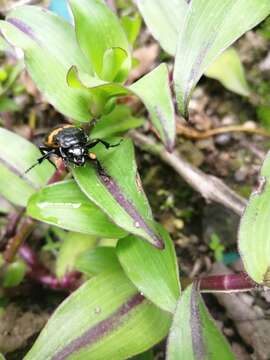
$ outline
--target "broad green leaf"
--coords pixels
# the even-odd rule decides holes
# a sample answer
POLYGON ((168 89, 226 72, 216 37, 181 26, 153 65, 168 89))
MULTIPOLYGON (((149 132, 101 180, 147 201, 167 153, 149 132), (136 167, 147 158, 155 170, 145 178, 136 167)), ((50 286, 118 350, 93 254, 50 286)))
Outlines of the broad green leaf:
POLYGON ((150 119, 157 130, 161 138, 167 149, 171 151, 173 147, 175 138, 175 118, 174 109, 169 84, 168 70, 166 64, 162 64, 129 87, 126 87, 118 83, 107 82, 80 71, 76 67, 72 67, 68 72, 67 79, 69 86, 76 88, 83 88, 91 93, 93 101, 92 102, 91 113, 98 117, 104 113, 109 100, 115 97, 134 94, 138 96, 144 104, 150 115, 150 119))
POLYGON ((77 44, 74 29, 71 24, 59 17, 43 9, 33 6, 23 6, 15 9, 8 16, 6 21, 0 21, 0 29, 7 40, 13 45, 21 48, 24 52, 26 66, 32 78, 39 89, 50 103, 58 110, 64 114, 78 121, 89 121, 90 115, 89 111, 91 95, 83 89, 74 89, 69 87, 66 81, 66 75, 71 66, 75 65, 83 71, 91 73, 91 66, 77 44))
POLYGON ((30 166, 34 164, 41 155, 38 149, 31 143, 25 139, 5 129, 0 128, 0 171, 1 175, 0 182, 0 193, 11 202, 17 205, 26 206, 27 201, 30 196, 41 187, 45 185, 54 172, 53 166, 47 162, 43 162, 41 165, 34 168, 29 173, 25 174, 25 172, 30 166))
POLYGON ((75 264, 76 269, 90 276, 95 275, 101 273, 105 271, 112 271, 121 268, 120 264, 116 255, 115 248, 106 246, 97 247, 89 250, 83 253, 76 259, 75 264))
POLYGON ((143 242, 138 238, 134 236, 129 236, 120 240, 117 245, 117 254, 120 262, 126 274, 138 289, 150 300, 156 305, 166 311, 174 313, 177 302, 180 295, 180 288, 178 272, 177 260, 173 244, 167 232, 160 226, 158 228, 164 241, 165 249, 161 251, 159 249, 153 248, 150 244, 143 242))
MULTIPOLYGON (((137 0, 138 7, 146 23, 154 37, 158 40, 162 48, 171 55, 174 56, 176 52, 178 36, 182 29, 189 6, 188 0, 176 0, 172 1, 160 0, 147 0, 143 1, 137 0)), ((249 94, 249 88, 245 78, 244 70, 235 50, 229 50, 219 56, 204 74, 209 77, 217 79, 228 89, 241 95, 248 96, 249 94)))
POLYGON ((68 230, 78 232, 95 236, 116 238, 125 236, 125 232, 113 224, 106 215, 83 194, 73 180, 59 182, 45 187, 30 198, 27 208, 27 214, 33 218, 68 230))
POLYGON ((258 283, 263 283, 270 288, 270 223, 268 220, 268 216, 270 209, 270 153, 268 153, 263 165, 260 173, 259 184, 257 188, 250 197, 249 202, 243 215, 241 221, 238 235, 239 249, 244 265, 246 271, 251 278, 258 283))
MULTIPOLYGON (((143 190, 137 170, 134 152, 134 148, 131 140, 126 139, 118 146, 108 149, 101 144, 97 145, 94 149, 101 164, 103 171, 99 170, 95 164, 88 164, 84 167, 77 167, 72 169, 73 176, 81 189, 89 199, 93 202, 109 216, 115 224, 129 232, 138 236, 148 241, 157 247, 162 248, 163 244, 162 240, 156 229, 153 219, 151 209, 143 190)), ((115 139, 109 142, 115 145, 118 141, 115 139)))
POLYGON ((154 126, 157 130, 159 135, 167 150, 172 151, 173 149, 175 138, 175 119, 174 108, 169 83, 169 76, 166 64, 162 64, 133 84, 128 88, 139 97, 146 107, 149 113, 154 126))
POLYGON ((161 46, 165 51, 171 55, 175 55, 178 35, 180 28, 183 24, 184 18, 186 13, 188 9, 188 0, 136 0, 135 1, 143 17, 146 24, 150 30, 155 39, 159 42, 161 46))
POLYGON ((66 235, 62 243, 57 257, 55 270, 56 274, 59 278, 63 277, 65 274, 74 270, 74 265, 78 257, 87 250, 95 246, 97 242, 97 238, 89 235, 78 233, 72 232, 66 233, 66 235))
POLYGON ((123 49, 118 47, 118 48, 114 47, 116 48, 110 48, 106 50, 103 57, 103 61, 102 72, 99 78, 109 81, 121 82, 122 80, 124 81, 128 73, 129 69, 130 68, 124 67, 124 63, 127 59, 128 55, 127 54, 123 49), (120 68, 123 66, 123 69, 120 68), (121 66, 118 65, 121 64, 121 66))
POLYGON ((20 284, 22 281, 25 275, 26 271, 26 266, 24 262, 20 260, 18 260, 8 265, 8 266, 4 274, 3 283, 3 287, 7 288, 14 287, 20 284))
POLYGON ((131 59, 128 41, 124 31, 121 26, 119 21, 114 13, 100 0, 70 0, 71 6, 75 21, 76 31, 77 38, 81 48, 93 66, 96 73, 101 79, 110 81, 114 79, 118 79, 115 81, 124 81, 128 74, 131 64, 131 59), (108 77, 112 77, 105 70, 106 66, 108 68, 114 66, 114 71, 115 73, 113 79, 108 77), (121 49, 122 55, 125 54, 125 57, 120 56, 120 52, 117 51, 117 56, 115 56, 114 49, 121 49), (106 56, 105 54, 108 50, 112 51, 112 56, 106 56), (121 75, 119 79, 117 78, 121 71, 121 75))
POLYGON ((124 105, 117 105, 113 111, 110 114, 102 116, 102 117, 97 123, 91 132, 91 138, 104 138, 109 137, 113 135, 118 135, 123 133, 131 129, 139 127, 144 123, 144 118, 135 117, 131 114, 131 110, 128 106, 124 105))
POLYGON ((67 76, 67 82, 69 86, 75 89, 83 89, 89 93, 91 97, 91 103, 89 108, 92 115, 96 117, 100 117, 100 116, 110 112, 112 110, 111 101, 114 98, 118 96, 123 96, 129 94, 129 90, 119 83, 115 83, 102 80, 96 77, 92 76, 87 73, 81 71, 76 67, 74 66, 69 69, 67 76))
POLYGON ((133 17, 127 16, 122 16, 120 20, 123 27, 127 35, 128 40, 131 45, 133 45, 135 42, 140 32, 141 26, 142 21, 140 16, 137 12, 133 17))
POLYGON ((178 303, 169 335, 167 345, 167 360, 207 360, 211 359, 228 360, 236 360, 236 359, 231 351, 227 342, 214 323, 195 287, 196 286, 191 286, 185 290, 178 303))
POLYGON ((51 359, 58 360, 62 359, 83 360, 123 360, 146 350, 150 348, 161 340, 167 333, 171 318, 169 314, 160 310, 143 297, 121 271, 115 271, 101 274, 89 280, 63 302, 54 313, 38 338, 30 352, 25 356, 24 360, 46 360, 51 359), (55 334, 62 334, 56 337, 55 334))
POLYGON ((0 353, 0 360, 5 360, 7 358, 3 357, 5 356, 0 353))
POLYGON ((218 80, 228 89, 238 94, 245 96, 249 96, 250 90, 247 82, 245 76, 245 72, 238 54, 236 50, 231 47, 223 52, 212 64, 208 69, 205 74, 207 76, 214 79, 218 80))
POLYGON ((193 90, 202 75, 216 58, 228 47, 236 40, 247 31, 255 26, 267 16, 270 12, 270 4, 269 0, 225 0, 221 2, 214 0, 192 0, 184 20, 177 43, 177 51, 175 60, 174 75, 175 91, 177 98, 179 109, 183 115, 187 115, 187 106, 193 90))

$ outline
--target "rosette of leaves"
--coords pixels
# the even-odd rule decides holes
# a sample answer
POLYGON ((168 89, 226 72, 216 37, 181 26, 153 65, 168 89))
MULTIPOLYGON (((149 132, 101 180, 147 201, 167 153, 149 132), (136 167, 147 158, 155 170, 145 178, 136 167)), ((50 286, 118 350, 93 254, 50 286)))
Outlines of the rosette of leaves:
POLYGON ((174 110, 169 85, 168 70, 166 65, 162 64, 130 86, 124 85, 132 65, 131 45, 125 31, 116 15, 100 0, 71 0, 70 4, 74 19, 74 25, 54 14, 44 9, 31 6, 19 7, 9 13, 5 21, 1 21, 0 26, 2 32, 8 42, 24 51, 25 63, 28 71, 34 81, 47 100, 60 112, 77 122, 88 122, 92 119, 108 113, 113 109, 117 97, 129 95, 135 95, 139 97, 146 107, 150 115, 151 120, 166 148, 171 150, 174 144, 175 130, 174 110))

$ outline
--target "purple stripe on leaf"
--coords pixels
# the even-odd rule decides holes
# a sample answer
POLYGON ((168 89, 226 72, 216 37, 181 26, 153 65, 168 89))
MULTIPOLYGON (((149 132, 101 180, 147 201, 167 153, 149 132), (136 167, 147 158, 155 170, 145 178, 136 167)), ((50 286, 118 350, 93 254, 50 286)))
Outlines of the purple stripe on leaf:
POLYGON ((107 189, 122 208, 134 219, 134 223, 135 227, 144 229, 143 230, 154 240, 156 248, 157 247, 163 250, 164 246, 162 239, 155 234, 154 232, 144 220, 142 216, 138 212, 132 203, 126 198, 117 184, 113 179, 102 170, 99 172, 99 176, 102 182, 107 189))
POLYGON ((195 357, 198 360, 202 360, 206 358, 206 349, 203 338, 202 329, 202 325, 199 310, 199 302, 198 293, 197 289, 195 285, 193 285, 191 295, 191 304, 190 302, 191 309, 191 313, 190 324, 191 328, 192 344, 195 357))
POLYGON ((24 34, 28 36, 33 40, 37 42, 37 40, 31 27, 22 21, 18 19, 14 18, 8 18, 7 21, 8 22, 14 26, 19 30, 24 33, 24 34))
POLYGON ((96 325, 89 329, 83 334, 79 337, 72 341, 66 346, 52 357, 52 360, 63 360, 68 358, 72 354, 81 350, 85 347, 89 348, 91 346, 95 344, 103 338, 108 334, 116 330, 122 323, 125 319, 125 317, 145 300, 144 296, 138 293, 137 293, 126 302, 120 306, 121 307, 117 310, 109 317, 100 322, 96 325))

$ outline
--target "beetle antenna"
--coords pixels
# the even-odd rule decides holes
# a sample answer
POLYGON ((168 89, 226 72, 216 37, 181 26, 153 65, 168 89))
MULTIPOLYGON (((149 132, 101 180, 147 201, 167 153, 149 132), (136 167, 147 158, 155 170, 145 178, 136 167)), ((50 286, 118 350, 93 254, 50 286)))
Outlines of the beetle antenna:
POLYGON ((37 162, 35 163, 24 172, 24 174, 26 174, 36 166, 39 165, 39 162, 37 162))

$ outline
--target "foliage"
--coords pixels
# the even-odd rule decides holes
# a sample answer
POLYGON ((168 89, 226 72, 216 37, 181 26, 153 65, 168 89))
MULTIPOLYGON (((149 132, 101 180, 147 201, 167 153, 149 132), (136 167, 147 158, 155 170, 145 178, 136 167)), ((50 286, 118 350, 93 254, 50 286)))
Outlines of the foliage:
MULTIPOLYGON (((132 48, 140 31, 141 21, 139 15, 118 18, 102 0, 71 0, 70 4, 74 18, 74 25, 49 11, 33 6, 18 7, 0 21, 1 31, 10 44, 23 50, 27 71, 49 103, 76 125, 88 124, 95 118, 97 123, 89 138, 102 138, 117 146, 107 149, 100 143, 94 149, 99 163, 88 161, 84 168, 68 164, 63 180, 52 184, 54 169, 47 161, 24 174, 40 155, 37 147, 27 140, 6 129, 0 128, 0 194, 15 206, 27 209, 24 214, 48 226, 42 230, 57 229, 61 242, 55 247, 48 243, 44 248, 56 250, 55 273, 58 280, 71 273, 80 272, 83 284, 58 307, 24 359, 28 360, 57 359, 125 359, 136 355, 135 359, 152 359, 153 355, 150 349, 169 334, 167 346, 167 359, 234 358, 228 345, 217 329, 194 285, 181 292, 176 252, 172 241, 166 230, 156 222, 142 185, 136 164, 134 146, 130 138, 120 139, 128 130, 141 126, 145 119, 133 114, 128 106, 120 103, 123 97, 137 96, 147 109, 151 121, 166 150, 173 151, 176 130, 174 104, 170 88, 173 84, 180 112, 185 115, 192 92, 203 73, 222 81, 226 87, 242 95, 249 95, 249 90, 239 58, 232 48, 223 53, 234 41, 265 18, 270 12, 269 0, 224 0, 221 4, 213 0, 144 1, 138 1, 138 7, 151 31, 168 53, 175 56, 174 81, 171 85, 167 64, 162 63, 134 83, 126 85, 132 66, 132 48), (221 72, 219 67, 226 67, 226 72, 221 72)), ((262 169, 262 186, 252 196, 241 224, 240 233, 240 250, 248 273, 255 281, 269 285, 269 246, 268 225, 264 218, 268 212, 269 156, 262 169), (254 246, 255 232, 259 242, 254 246)), ((5 287, 16 287, 24 278, 27 267, 18 256, 4 271, 3 282, 5 287)), ((4 95, 23 67, 19 62, 11 74, 0 70, 0 96, 4 95)), ((213 237, 210 245, 217 259, 221 259, 223 248, 218 239, 213 237)))
POLYGON ((140 10, 146 22, 153 34, 160 42, 162 47, 171 55, 175 55, 174 78, 174 86, 179 108, 182 114, 187 114, 187 107, 193 90, 199 80, 209 67, 216 60, 214 68, 210 67, 209 73, 215 73, 214 77, 221 81, 227 88, 247 96, 248 91, 238 60, 234 59, 227 71, 230 76, 224 83, 223 64, 226 58, 216 59, 222 52, 244 33, 264 19, 270 13, 270 5, 268 1, 255 0, 243 1, 226 0, 221 5, 214 0, 203 2, 199 0, 188 1, 184 0, 178 0, 174 2, 158 0, 137 1, 140 10))
POLYGON ((228 345, 210 318, 207 310, 196 290, 195 285, 192 287, 187 288, 180 299, 176 309, 169 335, 167 346, 167 360, 176 360, 181 359, 185 360, 208 359, 217 357, 222 360, 234 360, 235 358, 228 345))
POLYGON ((241 220, 239 232, 239 250, 244 263, 245 268, 251 278, 257 282, 265 285, 269 287, 269 271, 270 267, 269 252, 268 253, 270 239, 269 238, 269 224, 266 220, 269 210, 269 190, 270 158, 268 153, 261 170, 259 180, 259 184, 250 197, 249 203, 241 220))
POLYGON ((211 236, 210 247, 214 252, 215 259, 218 261, 222 261, 223 257, 223 253, 225 248, 224 245, 221 244, 219 236, 215 233, 214 232, 211 236))

